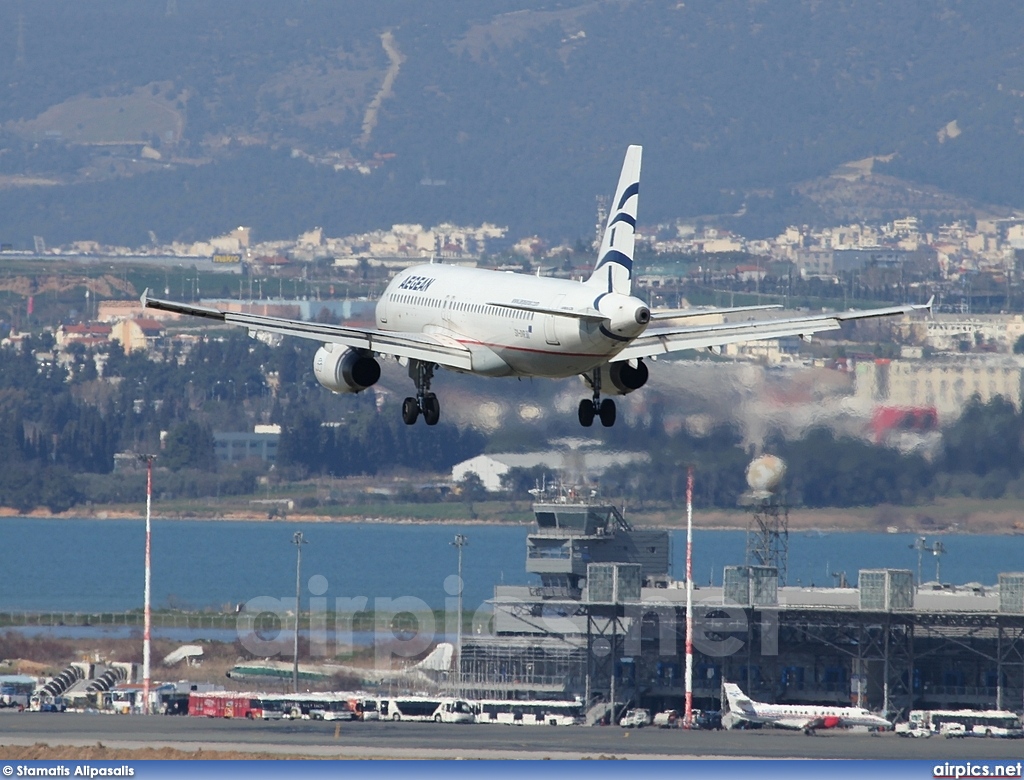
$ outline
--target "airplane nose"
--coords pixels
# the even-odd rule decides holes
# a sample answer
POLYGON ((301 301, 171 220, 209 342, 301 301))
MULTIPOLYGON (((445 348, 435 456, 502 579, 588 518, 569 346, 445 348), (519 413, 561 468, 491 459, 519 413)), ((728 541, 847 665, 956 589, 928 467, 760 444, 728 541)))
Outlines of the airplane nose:
POLYGON ((644 306, 640 306, 635 310, 634 316, 636 323, 644 326, 650 322, 650 311, 648 307, 644 306))

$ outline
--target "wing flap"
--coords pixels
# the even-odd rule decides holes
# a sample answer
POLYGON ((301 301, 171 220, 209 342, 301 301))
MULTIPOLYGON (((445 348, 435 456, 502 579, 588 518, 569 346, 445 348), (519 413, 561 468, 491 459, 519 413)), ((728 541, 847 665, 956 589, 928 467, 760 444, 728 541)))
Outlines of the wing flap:
POLYGON ((657 310, 651 310, 651 321, 682 319, 711 315, 721 315, 783 308, 781 304, 768 304, 737 307, 700 309, 696 308, 657 310))
POLYGON ((470 351, 451 339, 440 339, 427 334, 401 333, 303 321, 237 312, 229 312, 177 302, 150 298, 147 290, 140 299, 144 307, 218 320, 230 325, 241 326, 251 331, 297 337, 327 343, 333 343, 393 356, 426 361, 466 371, 472 370, 472 360, 470 351))

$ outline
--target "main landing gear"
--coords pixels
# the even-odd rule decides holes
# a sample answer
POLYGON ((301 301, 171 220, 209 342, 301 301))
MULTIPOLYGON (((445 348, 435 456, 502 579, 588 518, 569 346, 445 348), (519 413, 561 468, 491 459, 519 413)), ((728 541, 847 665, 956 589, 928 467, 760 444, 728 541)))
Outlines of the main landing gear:
POLYGON ((410 360, 408 366, 409 376, 415 381, 417 394, 415 398, 411 397, 405 398, 402 405, 402 418, 406 425, 414 425, 421 413, 427 425, 433 426, 438 423, 440 415, 440 404, 435 394, 430 391, 430 383, 433 377, 434 363, 417 360, 410 360))
POLYGON ((580 424, 585 427, 590 427, 593 423, 596 415, 604 427, 610 427, 614 425, 616 418, 616 407, 614 401, 608 398, 600 400, 601 378, 600 369, 594 369, 591 376, 591 384, 594 390, 593 399, 582 399, 579 405, 578 414, 580 424))

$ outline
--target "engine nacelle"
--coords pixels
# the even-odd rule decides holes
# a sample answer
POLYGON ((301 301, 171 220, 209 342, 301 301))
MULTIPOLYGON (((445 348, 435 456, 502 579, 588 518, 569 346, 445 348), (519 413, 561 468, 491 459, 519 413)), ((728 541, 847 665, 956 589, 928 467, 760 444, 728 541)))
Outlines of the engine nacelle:
POLYGON ((313 368, 316 379, 323 387, 336 393, 358 393, 375 384, 380 379, 381 369, 379 364, 369 353, 349 348, 343 348, 339 345, 326 344, 318 349, 314 357, 313 368))
MULTIPOLYGON (((601 384, 600 391, 602 395, 626 395, 644 386, 648 380, 649 374, 648 368, 641 360, 637 360, 637 364, 635 368, 630 365, 629 361, 615 362, 604 365, 601 369, 601 384)), ((591 375, 584 373, 581 377, 587 386, 593 388, 591 375)))

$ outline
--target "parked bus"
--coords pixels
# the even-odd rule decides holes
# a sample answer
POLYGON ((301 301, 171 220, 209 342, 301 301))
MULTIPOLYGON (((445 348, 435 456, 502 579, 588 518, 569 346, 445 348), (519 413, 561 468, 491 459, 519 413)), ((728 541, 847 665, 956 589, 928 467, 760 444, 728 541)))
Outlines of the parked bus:
POLYGON ((22 675, 2 675, 0 679, 0 708, 15 708, 22 710, 28 707, 37 683, 35 678, 22 675))
POLYGON ((312 702, 309 713, 311 719, 328 721, 337 720, 355 720, 359 718, 358 702, 348 694, 322 694, 312 702))
POLYGON ((1020 717, 1013 712, 996 710, 911 710, 907 724, 898 724, 895 731, 904 736, 915 736, 960 733, 971 736, 1018 738, 1024 737, 1020 717))
POLYGON ((188 707, 189 716, 217 718, 250 718, 252 703, 257 700, 252 699, 252 694, 221 691, 212 692, 190 692, 188 707))
POLYGON ((378 719, 398 721, 402 720, 443 722, 448 723, 472 723, 476 721, 474 709, 466 700, 447 697, 406 696, 382 698, 377 699, 378 719))
POLYGON ((374 698, 362 698, 359 702, 360 719, 366 721, 379 720, 378 701, 374 698))
POLYGON ((285 694, 273 697, 280 706, 285 719, 345 720, 354 720, 359 717, 358 700, 351 692, 306 692, 305 693, 285 694))
POLYGON ((271 696, 265 695, 260 695, 250 699, 250 706, 247 718, 251 720, 276 720, 283 718, 283 707, 281 699, 271 696))
POLYGON ((535 700, 529 701, 507 700, 483 700, 474 703, 478 708, 478 721, 484 723, 499 723, 517 725, 575 725, 583 723, 584 719, 582 701, 553 701, 535 700))

